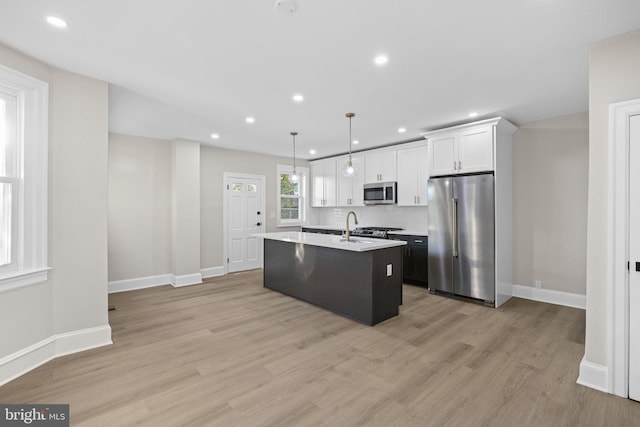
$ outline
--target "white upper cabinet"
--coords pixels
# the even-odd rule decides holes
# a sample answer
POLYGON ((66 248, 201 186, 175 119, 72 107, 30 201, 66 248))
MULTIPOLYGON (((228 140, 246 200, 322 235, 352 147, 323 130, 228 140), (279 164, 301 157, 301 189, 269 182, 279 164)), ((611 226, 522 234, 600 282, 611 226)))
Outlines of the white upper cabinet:
POLYGON ((352 156, 352 163, 357 172, 354 177, 345 177, 342 171, 343 166, 348 162, 348 156, 343 156, 338 158, 337 159, 337 206, 364 206, 363 199, 363 190, 365 167, 364 156, 352 156))
POLYGON ((495 123, 489 124, 485 121, 475 125, 464 125, 439 131, 422 134, 428 141, 429 148, 428 152, 430 176, 451 175, 490 171, 494 170, 495 123))
POLYGON ((488 171, 494 170, 494 165, 493 161, 494 155, 493 151, 494 145, 493 126, 481 126, 460 132, 458 143, 458 173, 466 173, 488 171))
POLYGON ((388 182, 396 181, 396 149, 382 149, 380 150, 373 150, 365 154, 365 183, 388 182))
POLYGON ((427 206, 427 184, 429 175, 428 164, 428 150, 426 142, 397 150, 397 202, 399 206, 427 206))
POLYGON ((446 175, 456 173, 455 167, 457 160, 455 143, 456 139, 456 134, 444 134, 428 138, 428 143, 429 149, 428 160, 430 176, 446 175))
POLYGON ((337 186, 336 179, 337 167, 335 158, 331 158, 310 163, 311 176, 312 194, 311 203, 312 207, 323 207, 336 206, 336 198, 337 186))

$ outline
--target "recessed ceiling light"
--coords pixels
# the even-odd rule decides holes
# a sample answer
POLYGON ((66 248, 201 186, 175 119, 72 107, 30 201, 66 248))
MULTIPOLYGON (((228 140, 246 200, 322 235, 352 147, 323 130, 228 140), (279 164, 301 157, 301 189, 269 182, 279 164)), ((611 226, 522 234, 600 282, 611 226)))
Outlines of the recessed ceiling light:
POLYGON ((294 94, 292 98, 294 101, 298 102, 302 102, 304 99, 303 95, 299 94, 294 94))
POLYGON ((315 149, 311 149, 310 151, 309 149, 309 154, 313 155, 316 154, 316 150, 315 149))
POLYGON ((406 128, 400 127, 402 128, 398 128, 398 132, 400 133, 404 133, 406 132, 406 128))
POLYGON ((477 117, 478 115, 478 113, 476 112, 472 112, 470 113, 469 113, 468 117, 473 118, 473 117, 477 117))
POLYGON ((210 135, 212 139, 219 139, 219 135, 215 133, 213 133, 210 135))
POLYGON ((255 122, 255 118, 250 116, 245 119, 246 122, 251 124, 255 122))
POLYGON ((58 28, 66 28, 69 26, 68 22, 58 17, 52 16, 48 16, 47 15, 46 20, 49 24, 58 28))
POLYGON ((388 57, 385 55, 379 55, 375 57, 374 62, 376 65, 381 66, 386 65, 388 62, 388 57))
POLYGON ((356 145, 360 142, 358 140, 354 140, 351 142, 355 145, 356 145))

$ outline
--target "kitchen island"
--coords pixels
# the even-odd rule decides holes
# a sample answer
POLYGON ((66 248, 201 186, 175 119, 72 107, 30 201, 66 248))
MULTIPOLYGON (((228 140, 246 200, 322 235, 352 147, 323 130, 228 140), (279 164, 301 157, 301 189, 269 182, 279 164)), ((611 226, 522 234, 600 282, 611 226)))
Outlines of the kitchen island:
POLYGON ((369 325, 374 325, 397 315, 399 307, 402 303, 402 247, 407 242, 381 239, 352 237, 350 241, 346 241, 342 236, 295 232, 281 232, 279 233, 262 233, 254 235, 264 239, 264 287, 283 293, 369 325))

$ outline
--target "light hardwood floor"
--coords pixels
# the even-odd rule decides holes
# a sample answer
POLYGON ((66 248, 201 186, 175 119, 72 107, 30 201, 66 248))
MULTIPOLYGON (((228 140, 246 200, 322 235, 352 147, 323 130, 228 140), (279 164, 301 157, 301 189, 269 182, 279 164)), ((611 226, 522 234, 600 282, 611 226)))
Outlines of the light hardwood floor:
POLYGON ((118 308, 110 314, 114 345, 57 359, 0 388, 1 403, 70 403, 72 426, 199 426, 301 426, 314 425, 339 426, 640 426, 640 403, 591 390, 575 383, 584 349, 584 311, 514 298, 498 310, 429 293, 423 288, 406 285, 400 315, 372 328, 262 287, 261 270, 228 275, 197 286, 178 288, 167 286, 110 295, 109 302, 118 308))

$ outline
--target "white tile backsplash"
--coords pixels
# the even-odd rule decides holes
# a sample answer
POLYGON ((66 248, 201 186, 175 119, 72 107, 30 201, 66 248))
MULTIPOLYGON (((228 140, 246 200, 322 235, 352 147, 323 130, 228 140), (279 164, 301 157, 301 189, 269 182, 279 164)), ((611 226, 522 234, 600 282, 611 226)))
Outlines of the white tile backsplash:
POLYGON ((396 227, 408 230, 419 231, 427 231, 427 216, 428 207, 424 206, 418 207, 407 207, 376 205, 377 206, 333 208, 328 207, 324 208, 310 208, 309 225, 318 225, 344 227, 346 215, 350 211, 354 211, 358 218, 359 226, 377 226, 396 227))

